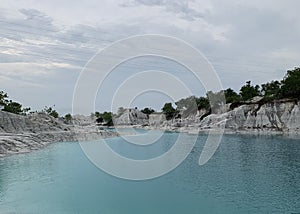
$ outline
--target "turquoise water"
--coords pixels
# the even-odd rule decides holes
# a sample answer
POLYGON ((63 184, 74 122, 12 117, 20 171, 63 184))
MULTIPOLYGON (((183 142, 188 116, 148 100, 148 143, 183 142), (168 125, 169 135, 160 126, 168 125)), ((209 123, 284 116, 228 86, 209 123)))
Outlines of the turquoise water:
MULTIPOLYGON (((126 213, 130 214, 151 213, 300 213, 300 140, 281 137, 237 135, 225 135, 220 146, 215 154, 209 162, 201 167, 197 164, 199 156, 207 136, 199 135, 197 143, 192 152, 184 162, 173 171, 161 177, 146 181, 131 181, 119 179, 111 176, 96 168, 84 155, 78 143, 56 143, 42 150, 26 154, 12 156, 0 159, 0 213, 126 213)), ((160 141, 151 146, 141 147, 125 143, 121 138, 112 138, 107 141, 113 149, 129 157, 142 158, 150 158, 163 153, 171 147, 173 140, 177 138, 178 133, 166 133, 160 141)), ((190 135, 185 135, 186 141, 190 139, 190 135)))

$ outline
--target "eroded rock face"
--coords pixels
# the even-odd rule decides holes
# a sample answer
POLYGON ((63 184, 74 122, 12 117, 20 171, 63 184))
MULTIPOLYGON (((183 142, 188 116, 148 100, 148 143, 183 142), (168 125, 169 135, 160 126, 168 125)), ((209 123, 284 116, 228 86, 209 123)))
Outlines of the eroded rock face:
POLYGON ((29 115, 26 116, 13 114, 8 112, 0 111, 0 132, 11 133, 24 133, 31 132, 36 133, 48 131, 48 132, 53 131, 69 130, 68 126, 54 118, 44 113, 36 113, 29 115))
POLYGON ((72 123, 73 125, 84 126, 89 126, 95 124, 97 118, 94 116, 77 115, 76 115, 75 114, 72 118, 71 124, 72 123))
POLYGON ((222 121, 226 123, 225 128, 229 129, 238 130, 249 130, 249 129, 261 131, 267 130, 280 131, 287 133, 290 132, 296 132, 300 133, 300 118, 299 103, 291 102, 277 102, 260 105, 258 104, 253 104, 243 105, 230 111, 223 114, 218 115, 214 114, 210 115, 202 120, 199 127, 206 128, 213 128, 218 126, 222 121))
POLYGON ((149 124, 150 126, 154 126, 156 127, 162 125, 163 122, 166 121, 166 118, 164 114, 162 113, 152 113, 154 114, 150 114, 149 117, 149 124))
POLYGON ((280 133, 293 133, 300 134, 300 108, 299 110, 300 102, 289 101, 279 102, 281 101, 264 104, 248 104, 242 105, 232 110, 223 110, 224 113, 216 114, 211 114, 202 118, 205 112, 199 112, 196 114, 180 119, 176 119, 168 121, 160 122, 160 127, 164 129, 175 129, 180 127, 180 130, 198 129, 203 130, 221 128, 225 127, 226 130, 237 131, 251 131, 263 133, 279 132, 280 133))
POLYGON ((144 125, 149 124, 149 120, 147 115, 136 109, 126 109, 120 116, 116 117, 113 119, 114 125, 144 125))
POLYGON ((101 130, 96 126, 92 119, 83 116, 74 118, 74 124, 67 124, 62 120, 54 118, 44 113, 37 113, 25 116, 13 114, 6 112, 0 111, 0 157, 12 154, 28 152, 34 150, 36 150, 54 142, 62 142, 67 141, 71 142, 76 141, 81 141, 94 140, 118 135, 117 133, 105 130, 101 130))
MULTIPOLYGON (((185 118, 181 118, 172 120, 167 120, 163 114, 154 114, 149 117, 136 109, 128 109, 120 116, 114 119, 114 125, 148 125, 153 128, 187 131, 192 130, 201 130, 214 129, 224 127, 228 130, 237 131, 253 131, 261 133, 272 133, 272 131, 289 134, 300 134, 300 102, 288 101, 282 102, 275 102, 264 104, 246 104, 220 114, 211 114, 203 118, 202 117, 205 112, 201 112, 189 115, 185 118)), ((72 141, 80 141, 93 140, 118 135, 118 133, 99 129, 96 125, 93 118, 86 116, 75 116, 72 124, 67 124, 60 120, 52 117, 43 113, 38 113, 26 116, 12 114, 7 112, 0 111, 0 157, 10 154, 26 152, 40 148, 53 142, 72 141)))

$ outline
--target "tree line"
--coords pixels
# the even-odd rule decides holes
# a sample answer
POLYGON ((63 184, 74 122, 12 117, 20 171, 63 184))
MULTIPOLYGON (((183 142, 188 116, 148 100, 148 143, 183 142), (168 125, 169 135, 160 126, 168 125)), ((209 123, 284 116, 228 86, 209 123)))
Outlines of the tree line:
POLYGON ((261 96, 261 102, 271 102, 275 100, 286 99, 291 99, 300 100, 300 68, 298 67, 288 71, 281 81, 275 80, 270 81, 261 85, 252 85, 250 81, 246 81, 245 85, 240 88, 239 92, 235 92, 234 90, 230 88, 217 92, 208 91, 206 96, 197 97, 193 96, 179 100, 180 101, 175 102, 176 108, 173 107, 171 103, 165 103, 162 109, 162 111, 166 116, 167 119, 176 118, 178 115, 180 110, 184 110, 187 112, 198 110, 202 110, 211 111, 212 108, 217 108, 225 103, 231 103, 235 105, 243 104, 257 96, 261 96))
MULTIPOLYGON (((4 111, 9 112, 14 114, 25 115, 40 112, 42 112, 51 116, 55 118, 58 118, 59 116, 58 112, 53 108, 55 107, 54 105, 51 107, 45 106, 41 111, 37 111, 33 112, 32 110, 30 113, 31 108, 29 107, 23 108, 22 104, 19 103, 10 99, 7 98, 9 98, 8 94, 2 91, 0 91, 0 109, 1 107, 3 112, 4 111)), ((68 114, 66 116, 67 119, 71 119, 69 117, 72 115, 68 114)))
MULTIPOLYGON (((175 109, 171 103, 165 103, 161 109, 168 120, 173 118, 180 117, 179 112, 183 110, 188 113, 197 111, 198 110, 203 110, 210 112, 214 109, 226 103, 230 103, 240 105, 258 96, 262 98, 263 102, 269 102, 282 99, 293 99, 300 100, 300 68, 297 67, 291 70, 288 70, 282 80, 275 80, 259 85, 252 85, 250 80, 248 81, 240 88, 239 93, 230 88, 217 92, 208 91, 205 96, 198 97, 194 96, 188 97, 175 102, 176 106, 175 109)), ((16 114, 24 115, 34 112, 29 112, 31 108, 23 108, 22 104, 8 99, 8 94, 0 90, 0 106, 3 111, 10 112, 16 114)), ((96 122, 109 126, 113 125, 113 117, 118 116, 124 113, 126 109, 120 107, 116 115, 111 112, 106 112, 101 113, 99 112, 92 113, 91 116, 96 117, 96 122)), ((41 111, 55 118, 59 117, 58 113, 54 108, 54 106, 50 107, 45 106, 45 108, 41 111)), ((151 107, 147 107, 141 110, 144 114, 149 115, 155 112, 151 107)), ((63 118, 68 122, 72 120, 72 114, 66 114, 63 118)))

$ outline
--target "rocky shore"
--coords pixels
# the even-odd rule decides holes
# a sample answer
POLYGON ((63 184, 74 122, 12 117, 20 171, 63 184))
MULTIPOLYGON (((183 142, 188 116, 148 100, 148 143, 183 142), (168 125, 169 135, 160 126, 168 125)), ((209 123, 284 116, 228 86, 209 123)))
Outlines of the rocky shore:
MULTIPOLYGON (((300 102, 293 100, 283 100, 266 103, 256 102, 250 102, 242 105, 234 106, 227 104, 215 114, 213 113, 208 114, 202 110, 193 113, 187 114, 183 117, 170 120, 166 120, 165 116, 161 113, 156 113, 149 115, 144 114, 137 109, 126 109, 123 114, 113 119, 115 125, 119 127, 138 127, 146 129, 155 129, 185 132, 193 134, 203 133, 207 133, 212 130, 224 129, 225 133, 236 134, 234 133, 257 134, 268 134, 293 135, 300 136, 300 102)), ((13 114, 6 112, 0 111, 0 157, 6 156, 12 154, 28 152, 42 148, 51 143, 58 142, 73 142, 95 140, 110 137, 119 136, 118 132, 103 129, 95 123, 95 119, 88 116, 74 116, 71 122, 67 122, 62 119, 56 119, 44 113, 36 113, 25 116, 13 114)))
POLYGON ((142 127, 148 129, 155 129, 186 132, 191 133, 207 133, 212 130, 224 128, 225 133, 236 133, 259 134, 270 134, 293 135, 300 135, 300 102, 293 100, 281 100, 267 103, 263 103, 259 101, 255 102, 251 102, 237 106, 232 106, 231 104, 227 104, 215 114, 207 114, 207 112, 202 110, 192 113, 180 118, 170 120, 166 120, 163 114, 156 113, 149 115, 149 118, 146 123, 144 114, 135 109, 125 112, 120 118, 122 119, 115 118, 114 123, 120 125, 132 125, 136 127, 142 127))
POLYGON ((63 120, 57 119, 43 113, 35 113, 27 116, 13 114, 6 112, 0 111, 0 157, 2 157, 13 154, 30 152, 30 151, 39 149, 55 142, 73 142, 95 140, 103 138, 118 136, 118 133, 111 131, 103 130, 96 126, 92 120, 88 120, 89 117, 75 117, 73 123, 67 123, 63 120))

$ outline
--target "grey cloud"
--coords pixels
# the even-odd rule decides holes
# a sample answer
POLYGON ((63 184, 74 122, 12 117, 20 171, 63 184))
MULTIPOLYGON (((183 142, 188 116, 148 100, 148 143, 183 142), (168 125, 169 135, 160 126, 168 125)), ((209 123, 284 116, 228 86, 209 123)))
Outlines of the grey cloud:
POLYGON ((189 8, 188 1, 181 1, 175 2, 175 0, 172 4, 168 4, 166 5, 166 9, 171 12, 182 14, 182 18, 184 18, 191 21, 196 19, 203 18, 204 18, 205 15, 203 13, 196 10, 190 7, 189 8))
POLYGON ((95 53, 95 49, 87 47, 82 47, 77 43, 88 43, 89 38, 83 34, 86 32, 81 26, 77 26, 79 32, 83 33, 81 37, 76 36, 68 31, 61 31, 60 27, 54 25, 51 18, 39 11, 30 9, 28 10, 23 9, 19 11, 25 15, 25 19, 11 19, 2 17, 0 21, 1 23, 0 38, 7 39, 9 43, 5 45, 1 45, 0 51, 4 49, 14 49, 21 52, 21 54, 12 56, 1 52, 2 57, 0 62, 36 62, 43 61, 66 62, 75 65, 80 64, 82 67, 90 57, 95 53))
POLYGON ((52 37, 60 30, 52 24, 52 19, 40 12, 36 10, 20 10, 20 13, 25 15, 26 19, 10 19, 2 17, 0 21, 1 25, 1 29, 0 33, 0 37, 12 39, 18 41, 22 41, 27 38, 29 38, 52 37))
MULTIPOLYGON (((293 19, 293 12, 297 5, 291 4, 285 7, 285 11, 281 11, 276 4, 269 1, 265 3, 259 3, 255 6, 239 3, 235 1, 214 1, 210 11, 204 12, 192 7, 187 1, 155 0, 136 0, 123 5, 122 9, 131 11, 138 10, 140 6, 149 7, 149 14, 121 18, 113 21, 91 25, 80 24, 71 26, 57 26, 50 17, 40 11, 31 9, 21 9, 22 18, 6 18, 0 12, 0 38, 12 39, 12 44, 2 44, 0 50, 14 48, 23 52, 19 55, 0 53, 0 62, 56 62, 67 63, 75 67, 81 67, 101 48, 115 41, 132 35, 148 33, 157 34, 164 34, 180 38, 190 43, 206 55, 215 67, 225 87, 232 87, 237 90, 244 81, 252 79, 255 84, 264 82, 274 78, 281 78, 286 69, 300 65, 297 57, 291 58, 282 56, 280 50, 287 56, 291 51, 295 56, 300 55, 300 23, 298 18, 293 19), (225 41, 213 39, 213 32, 217 27, 217 34, 220 26, 225 41), (162 13, 162 17, 174 16, 174 19, 166 20, 155 14, 155 18, 149 20, 152 10, 156 12, 162 13), (184 26, 180 25, 182 20, 178 19, 184 19, 184 26), (275 50, 277 59, 272 55, 275 50), (259 6, 265 4, 264 8, 259 6), (201 23, 205 24, 203 29, 201 23)), ((71 88, 76 79, 79 69, 69 68, 52 68, 47 75, 35 80, 49 87, 47 93, 59 95, 61 91, 66 91, 65 87, 70 87, 67 93, 71 94, 71 88), (64 86, 56 87, 57 83, 64 86), (72 83, 67 81, 72 78, 72 83)), ((55 96, 51 96, 53 101, 44 104, 51 105, 60 102, 54 102, 55 96)), ((35 92, 35 96, 40 97, 39 92, 35 92)), ((58 98, 63 103, 64 96, 58 98)), ((32 96, 32 102, 37 99, 32 96)))
POLYGON ((27 20, 33 21, 44 22, 42 23, 47 23, 51 24, 53 20, 53 19, 41 12, 37 10, 33 9, 22 9, 18 11, 22 12, 21 13, 25 15, 27 20))
POLYGON ((160 5, 165 5, 167 1, 163 0, 135 0, 136 3, 147 5, 152 6, 157 5, 155 6, 159 5, 162 6, 160 5))
POLYGON ((176 1, 170 0, 135 0, 130 4, 123 4, 123 6, 137 6, 141 5, 150 6, 158 6, 162 7, 166 11, 178 15, 183 19, 190 21, 203 18, 205 15, 204 13, 196 10, 190 7, 188 3, 191 1, 189 0, 176 1))

